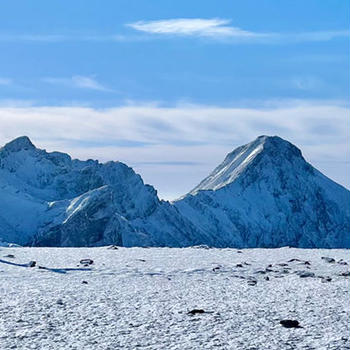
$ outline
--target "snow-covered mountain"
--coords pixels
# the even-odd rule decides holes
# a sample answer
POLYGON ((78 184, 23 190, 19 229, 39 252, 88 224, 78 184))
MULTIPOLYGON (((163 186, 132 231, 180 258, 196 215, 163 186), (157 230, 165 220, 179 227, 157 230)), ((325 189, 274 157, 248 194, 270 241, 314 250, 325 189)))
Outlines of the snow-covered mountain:
POLYGON ((0 241, 41 246, 94 246, 110 244, 129 246, 183 246, 206 244, 213 246, 262 247, 274 247, 288 245, 303 247, 350 247, 350 192, 321 174, 304 160, 299 149, 281 138, 263 136, 250 143, 235 150, 226 157, 223 163, 187 195, 173 203, 159 200, 156 191, 152 186, 144 184, 140 176, 122 162, 110 162, 103 164, 93 160, 72 160, 68 154, 37 149, 26 136, 13 140, 0 149, 0 241))
POLYGON ((224 161, 206 178, 187 195, 174 204, 182 215, 189 218, 199 229, 209 234, 213 244, 220 246, 259 247, 277 247, 287 245, 301 247, 350 247, 350 192, 325 176, 306 162, 299 149, 290 143, 278 137, 261 136, 249 144, 239 147, 227 155, 224 161))
POLYGON ((51 246, 88 246, 114 244, 129 246, 142 245, 176 246, 180 244, 189 245, 197 238, 196 228, 178 213, 176 209, 167 202, 160 201, 154 188, 144 184, 141 178, 131 168, 120 162, 110 162, 103 164, 93 160, 82 161, 71 159, 69 155, 57 152, 48 152, 36 148, 27 137, 20 137, 5 145, 0 151, 0 240, 7 242, 51 246), (194 239, 189 238, 196 233, 194 239))

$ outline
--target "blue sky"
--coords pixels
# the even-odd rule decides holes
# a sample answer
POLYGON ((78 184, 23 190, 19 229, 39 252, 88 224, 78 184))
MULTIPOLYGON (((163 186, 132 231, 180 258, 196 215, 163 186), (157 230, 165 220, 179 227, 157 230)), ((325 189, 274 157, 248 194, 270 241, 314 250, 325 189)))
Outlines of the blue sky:
POLYGON ((349 0, 300 0, 190 1, 149 0, 107 1, 76 0, 24 1, 13 0, 1 3, 0 18, 0 115, 2 125, 0 139, 2 143, 25 133, 39 146, 49 149, 60 149, 82 158, 119 159, 131 165, 166 198, 173 198, 190 189, 236 146, 264 133, 280 135, 297 144, 304 152, 307 159, 333 179, 349 187, 346 172, 349 168, 348 137, 345 131, 349 107, 349 0))

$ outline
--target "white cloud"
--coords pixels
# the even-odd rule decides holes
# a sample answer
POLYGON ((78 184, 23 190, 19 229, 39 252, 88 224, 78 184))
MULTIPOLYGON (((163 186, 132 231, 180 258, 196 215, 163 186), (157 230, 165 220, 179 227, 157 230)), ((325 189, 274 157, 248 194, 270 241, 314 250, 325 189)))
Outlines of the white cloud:
POLYGON ((175 197, 189 190, 213 169, 236 146, 249 142, 261 134, 278 135, 292 142, 301 148, 306 158, 335 180, 348 186, 350 185, 348 177, 350 153, 348 130, 348 107, 334 102, 300 101, 283 101, 265 107, 247 108, 225 108, 217 106, 189 105, 180 105, 170 108, 161 107, 153 104, 124 106, 107 109, 98 109, 78 107, 0 107, 0 145, 20 135, 28 135, 37 146, 51 150, 62 150, 82 159, 95 158, 105 161, 110 160, 120 160, 134 167, 143 177, 147 183, 151 183, 159 190, 162 197, 175 197))
POLYGON ((316 42, 327 41, 339 38, 349 38, 349 30, 329 30, 305 32, 255 32, 247 30, 231 25, 231 20, 228 19, 216 18, 207 19, 203 18, 172 18, 174 19, 144 21, 140 21, 126 24, 126 26, 138 31, 139 35, 122 32, 103 35, 98 34, 94 35, 82 33, 80 34, 22 34, 0 33, 0 42, 35 42, 53 44, 60 42, 137 42, 150 40, 163 35, 188 37, 205 38, 213 40, 217 40, 229 44, 235 44, 247 42, 252 42, 262 44, 283 44, 307 42, 316 42))
POLYGON ((65 85, 74 88, 79 88, 96 90, 103 91, 113 91, 98 82, 94 79, 90 77, 84 76, 73 76, 70 78, 58 78, 48 77, 41 80, 43 81, 50 84, 59 85, 65 85))
POLYGON ((303 32, 288 33, 270 32, 266 33, 249 31, 230 25, 231 20, 216 18, 211 19, 195 18, 178 18, 174 19, 147 21, 140 21, 127 24, 127 26, 139 31, 150 34, 200 37, 204 37, 212 39, 218 39, 233 43, 249 41, 253 41, 257 43, 268 44, 279 44, 320 41, 328 41, 340 37, 349 37, 349 30, 327 31, 303 32))
POLYGON ((140 21, 126 25, 139 31, 155 34, 170 34, 190 36, 215 37, 253 37, 260 36, 263 35, 246 31, 239 28, 230 26, 230 20, 213 18, 215 19, 206 19, 196 18, 192 19, 184 18, 175 19, 151 21, 140 21))

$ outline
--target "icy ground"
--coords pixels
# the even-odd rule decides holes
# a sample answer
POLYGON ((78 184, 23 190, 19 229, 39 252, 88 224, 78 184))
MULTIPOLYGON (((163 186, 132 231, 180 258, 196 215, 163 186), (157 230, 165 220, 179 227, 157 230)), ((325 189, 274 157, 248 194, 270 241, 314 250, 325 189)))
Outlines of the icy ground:
POLYGON ((308 250, 287 248, 275 249, 253 249, 238 251, 234 249, 221 249, 121 248, 114 250, 107 247, 95 248, 2 248, 0 250, 0 349, 45 349, 105 349, 269 349, 350 349, 350 298, 349 277, 345 274, 349 271, 350 257, 348 250, 308 250), (297 319, 303 328, 291 329, 284 328, 279 324, 282 319, 297 319), (85 258, 93 259, 94 263, 88 267, 78 263, 85 258), (194 309, 203 309, 205 313, 192 315, 187 313, 194 309), (36 261, 36 267, 27 267, 28 261, 36 261), (336 262, 329 262, 321 257, 333 257, 336 262))

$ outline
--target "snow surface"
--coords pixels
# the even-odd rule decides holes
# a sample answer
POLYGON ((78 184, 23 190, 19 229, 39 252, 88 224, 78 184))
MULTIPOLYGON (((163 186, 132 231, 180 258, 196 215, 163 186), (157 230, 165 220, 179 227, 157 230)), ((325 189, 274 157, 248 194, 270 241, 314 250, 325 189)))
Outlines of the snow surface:
POLYGON ((0 349, 61 349, 108 350, 123 349, 236 349, 279 350, 283 349, 335 350, 350 349, 349 333, 350 299, 349 277, 340 275, 349 271, 350 258, 348 250, 307 250, 291 248, 269 249, 247 249, 240 252, 235 249, 176 248, 121 248, 114 250, 107 247, 91 248, 2 248, 0 250, 0 349), (297 329, 285 329, 278 323, 283 319, 297 319, 303 328, 297 329), (94 259, 94 264, 83 267, 78 261, 85 258, 94 259), (194 315, 187 314, 194 309, 203 309, 206 313, 194 315), (25 267, 29 261, 37 261, 36 268, 25 267), (321 257, 335 258, 335 263, 330 263, 321 257), (308 273, 315 277, 299 277, 308 273), (320 277, 333 278, 328 282, 320 277))

